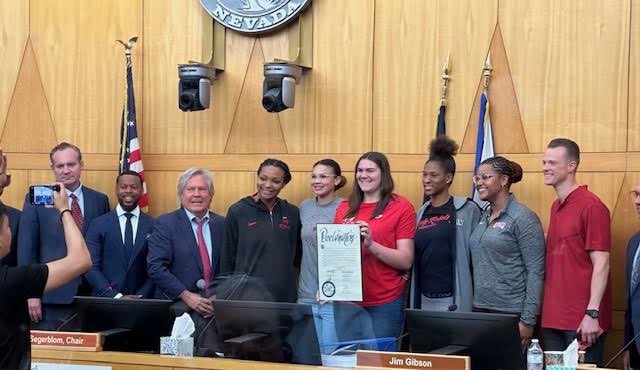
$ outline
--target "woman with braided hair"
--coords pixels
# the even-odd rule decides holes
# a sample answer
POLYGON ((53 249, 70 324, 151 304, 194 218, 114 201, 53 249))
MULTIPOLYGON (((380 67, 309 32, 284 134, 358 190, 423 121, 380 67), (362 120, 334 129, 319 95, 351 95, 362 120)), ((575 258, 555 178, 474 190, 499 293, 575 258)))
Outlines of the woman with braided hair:
POLYGON ((544 274, 545 245, 543 229, 537 215, 523 204, 519 203, 510 191, 510 186, 523 178, 522 169, 520 165, 503 157, 497 156, 483 160, 472 179, 481 200, 489 203, 473 233, 470 240, 474 287, 473 309, 478 312, 505 313, 517 314, 520 318, 519 329, 523 353, 527 347, 540 313, 544 274))

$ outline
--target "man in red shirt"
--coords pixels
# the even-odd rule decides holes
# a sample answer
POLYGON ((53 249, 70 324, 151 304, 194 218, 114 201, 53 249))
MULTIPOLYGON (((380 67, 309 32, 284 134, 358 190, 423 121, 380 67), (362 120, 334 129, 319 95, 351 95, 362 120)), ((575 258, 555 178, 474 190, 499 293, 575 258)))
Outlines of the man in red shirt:
POLYGON ((586 362, 601 364, 606 331, 611 328, 611 296, 609 278, 609 254, 611 243, 609 210, 597 196, 588 190, 586 185, 579 186, 576 182, 576 174, 579 163, 580 150, 577 144, 569 139, 559 138, 550 142, 544 155, 543 170, 545 184, 554 187, 557 197, 552 206, 547 238, 546 255, 546 273, 541 326, 545 350, 564 350, 577 337, 582 346, 586 347, 586 362))

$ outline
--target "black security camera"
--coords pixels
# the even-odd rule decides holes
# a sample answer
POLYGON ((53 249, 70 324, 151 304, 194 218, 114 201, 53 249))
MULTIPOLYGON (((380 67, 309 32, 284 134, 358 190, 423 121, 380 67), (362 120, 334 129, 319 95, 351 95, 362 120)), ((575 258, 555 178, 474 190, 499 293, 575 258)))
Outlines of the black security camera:
POLYGON ((302 67, 290 63, 276 62, 264 63, 264 77, 262 106, 269 112, 279 112, 294 106, 295 100, 295 86, 302 76, 302 67))
POLYGON ((179 108, 183 111, 195 111, 208 109, 210 104, 211 85, 211 81, 216 78, 216 72, 214 68, 205 64, 194 63, 190 64, 183 64, 179 65, 179 108))

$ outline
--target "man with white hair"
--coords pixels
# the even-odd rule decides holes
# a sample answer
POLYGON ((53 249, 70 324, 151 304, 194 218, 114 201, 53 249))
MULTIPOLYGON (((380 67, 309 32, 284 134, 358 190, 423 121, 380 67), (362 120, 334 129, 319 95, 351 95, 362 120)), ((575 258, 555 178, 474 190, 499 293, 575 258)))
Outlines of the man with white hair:
POLYGON ((225 218, 209 210, 214 193, 213 178, 211 171, 200 168, 189 168, 180 177, 177 187, 177 194, 179 209, 161 216, 155 220, 153 231, 148 241, 148 265, 147 270, 156 287, 155 298, 181 300, 190 308, 205 317, 213 316, 213 308, 211 300, 204 297, 198 292, 212 281, 218 272, 220 251, 224 243, 225 218))

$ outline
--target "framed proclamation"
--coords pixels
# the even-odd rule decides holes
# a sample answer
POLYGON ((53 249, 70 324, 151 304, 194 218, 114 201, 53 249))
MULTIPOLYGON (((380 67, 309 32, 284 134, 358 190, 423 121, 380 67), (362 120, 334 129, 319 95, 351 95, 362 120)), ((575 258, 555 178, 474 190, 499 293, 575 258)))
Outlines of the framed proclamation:
POLYGON ((318 258, 318 268, 319 296, 320 300, 337 301, 363 301, 361 249, 360 227, 356 224, 318 224, 316 228, 317 232, 318 258))

